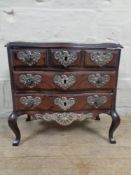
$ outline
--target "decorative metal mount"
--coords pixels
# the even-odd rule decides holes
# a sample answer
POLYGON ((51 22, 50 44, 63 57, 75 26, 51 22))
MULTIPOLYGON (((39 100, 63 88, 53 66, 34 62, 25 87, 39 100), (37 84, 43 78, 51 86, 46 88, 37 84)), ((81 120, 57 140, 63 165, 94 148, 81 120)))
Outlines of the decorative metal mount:
POLYGON ((60 87, 64 90, 66 90, 72 86, 76 81, 76 79, 74 75, 68 75, 70 76, 64 75, 56 75, 54 78, 54 83, 60 87))
POLYGON ((68 99, 65 97, 58 97, 54 100, 54 104, 58 106, 63 110, 65 111, 71 108, 75 103, 75 99, 73 98, 68 98, 68 99))
POLYGON ((31 50, 33 51, 29 50, 22 50, 24 51, 19 51, 17 54, 17 58, 21 61, 29 66, 35 65, 39 60, 41 55, 42 54, 38 51, 31 50))
POLYGON ((26 97, 21 97, 20 99, 20 103, 28 107, 33 108, 39 105, 42 101, 40 97, 34 97, 34 98, 31 96, 24 96, 26 97))
POLYGON ((55 51, 55 52, 54 56, 57 61, 65 67, 69 66, 71 64, 75 61, 77 60, 77 53, 74 51, 62 50, 59 50, 55 51))
POLYGON ((32 88, 36 86, 41 82, 42 76, 41 75, 37 75, 36 73, 36 75, 30 74, 21 74, 19 77, 20 82, 22 83, 27 87, 32 88))
POLYGON ((109 63, 113 58, 113 54, 111 52, 107 51, 95 51, 91 52, 91 59, 94 63, 95 64, 100 67, 101 67, 109 63))
POLYGON ((55 121, 59 124, 65 126, 70 125, 72 122, 77 121, 83 121, 85 120, 93 117, 93 114, 91 113, 83 114, 85 113, 80 113, 80 114, 72 112, 64 112, 62 113, 57 113, 49 114, 51 113, 39 114, 35 114, 34 117, 36 119, 42 119, 48 122, 53 121, 55 121))
POLYGON ((110 81, 110 75, 101 73, 91 73, 93 74, 89 74, 88 79, 89 83, 91 83, 92 84, 98 88, 102 87, 107 83, 110 81))
POLYGON ((98 95, 90 95, 92 96, 88 96, 87 99, 87 103, 92 106, 96 108, 98 108, 107 102, 107 100, 108 100, 106 96, 98 95))

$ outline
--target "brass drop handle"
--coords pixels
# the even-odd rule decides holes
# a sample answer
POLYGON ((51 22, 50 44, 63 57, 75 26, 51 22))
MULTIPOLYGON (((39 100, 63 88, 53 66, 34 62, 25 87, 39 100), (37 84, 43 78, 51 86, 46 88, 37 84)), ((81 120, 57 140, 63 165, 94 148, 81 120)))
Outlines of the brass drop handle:
POLYGON ((107 64, 113 59, 113 55, 112 52, 108 51, 94 51, 92 52, 91 53, 91 61, 96 65, 100 67, 101 67, 107 64))
POLYGON ((34 65, 39 61, 41 54, 39 51, 29 50, 21 50, 23 51, 19 51, 17 54, 17 58, 25 64, 28 64, 26 65, 30 66, 34 65))
POLYGON ((20 103, 30 108, 32 108, 38 106, 39 106, 39 105, 42 101, 40 97, 39 97, 25 96, 20 98, 20 103))
POLYGON ((90 83, 95 86, 95 87, 100 88, 107 84, 110 80, 110 75, 109 74, 99 73, 91 73, 90 75, 89 73, 88 79, 89 83, 90 83))
POLYGON ((26 86, 30 88, 32 88, 39 84, 41 82, 42 78, 42 76, 37 74, 21 74, 19 77, 20 82, 26 86))
POLYGON ((101 95, 100 95, 94 94, 96 95, 91 95, 87 97, 87 103, 91 106, 96 107, 94 108, 99 108, 100 107, 108 101, 108 100, 107 96, 101 95))

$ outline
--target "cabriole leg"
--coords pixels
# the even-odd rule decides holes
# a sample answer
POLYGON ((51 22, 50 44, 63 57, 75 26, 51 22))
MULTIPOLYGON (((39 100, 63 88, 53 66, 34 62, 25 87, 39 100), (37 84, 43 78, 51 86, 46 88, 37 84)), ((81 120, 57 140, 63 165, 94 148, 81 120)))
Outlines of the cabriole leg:
POLYGON ((26 120, 27 121, 31 121, 31 115, 28 114, 26 120))
POLYGON ((20 131, 17 124, 17 120, 18 114, 16 112, 12 112, 9 117, 8 120, 8 122, 9 126, 14 133, 16 137, 15 140, 14 140, 12 145, 15 146, 19 145, 21 136, 20 131))
POLYGON ((111 144, 115 144, 116 142, 116 141, 113 136, 113 134, 117 127, 119 126, 120 122, 120 118, 117 112, 116 111, 112 111, 111 113, 112 121, 109 131, 109 140, 111 144))

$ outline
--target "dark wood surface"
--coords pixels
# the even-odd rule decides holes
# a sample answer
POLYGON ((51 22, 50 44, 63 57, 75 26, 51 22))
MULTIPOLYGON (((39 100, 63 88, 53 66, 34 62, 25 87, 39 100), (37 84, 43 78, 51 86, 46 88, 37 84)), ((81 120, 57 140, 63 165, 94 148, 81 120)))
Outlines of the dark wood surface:
POLYGON ((12 42, 7 44, 9 64, 10 72, 12 93, 13 105, 13 112, 9 118, 9 125, 12 130, 16 136, 15 142, 13 142, 13 145, 18 145, 20 141, 20 133, 19 129, 17 125, 17 117, 23 114, 28 114, 28 118, 30 121, 30 115, 41 112, 70 112, 87 112, 91 111, 93 113, 94 117, 99 118, 99 114, 104 112, 111 115, 112 119, 112 123, 109 132, 109 139, 110 143, 116 143, 113 137, 113 133, 118 126, 120 122, 120 118, 116 111, 116 96, 118 75, 120 56, 122 46, 118 44, 111 43, 93 44, 84 44, 62 43, 34 43, 16 42, 12 42), (77 59, 69 66, 65 67, 59 62, 54 58, 54 51, 57 50, 62 50, 62 49, 70 51, 74 50, 77 54, 77 59), (35 50, 40 51, 41 55, 39 61, 35 64, 31 66, 27 65, 17 58, 17 53, 22 50, 35 50), (92 62, 90 53, 95 51, 112 52, 113 56, 112 60, 108 63, 100 67, 92 62), (76 82, 68 89, 64 90, 54 83, 54 76, 63 74, 68 75, 74 75, 76 78, 76 82), (110 75, 110 81, 101 87, 96 87, 88 81, 88 76, 92 73, 99 73, 106 74, 110 75), (22 74, 42 75, 42 81, 34 87, 30 88, 21 83, 19 76, 22 74), (56 97, 64 97, 70 98, 74 98, 76 102, 69 110, 64 111, 58 106, 53 103, 56 97), (92 94, 95 95, 105 95, 108 100, 107 102, 96 109, 95 107, 91 106, 87 103, 87 97, 92 94), (25 97, 30 96, 34 97, 38 96, 43 100, 39 106, 32 108, 27 106, 20 103, 20 97, 25 97))

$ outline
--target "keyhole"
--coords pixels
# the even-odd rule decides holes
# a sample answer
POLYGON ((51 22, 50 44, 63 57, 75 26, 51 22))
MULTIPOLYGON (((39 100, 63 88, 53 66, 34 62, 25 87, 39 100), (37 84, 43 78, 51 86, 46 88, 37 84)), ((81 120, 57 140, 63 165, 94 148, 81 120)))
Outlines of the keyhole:
POLYGON ((67 61, 67 56, 65 56, 65 61, 67 61))
POLYGON ((66 84, 66 80, 64 80, 64 84, 66 84))
POLYGON ((97 84, 100 84, 101 82, 101 80, 99 78, 97 81, 97 84))
POLYGON ((64 102, 64 106, 66 106, 66 104, 68 103, 64 102))

